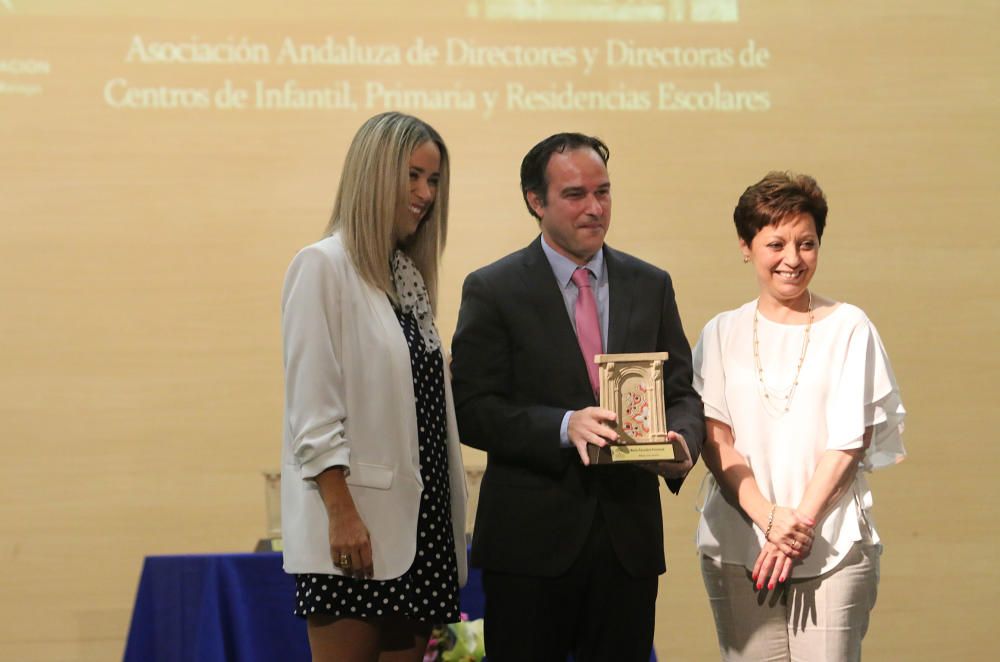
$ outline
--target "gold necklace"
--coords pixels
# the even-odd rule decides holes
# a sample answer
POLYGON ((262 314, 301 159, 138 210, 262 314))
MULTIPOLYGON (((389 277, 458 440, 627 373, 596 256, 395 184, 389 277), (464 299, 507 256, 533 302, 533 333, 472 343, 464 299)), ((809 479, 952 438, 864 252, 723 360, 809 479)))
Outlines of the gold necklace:
POLYGON ((759 314, 759 298, 756 306, 753 321, 753 348, 755 365, 760 389, 765 407, 773 414, 780 416, 789 411, 791 403, 799 382, 799 378, 806 353, 809 344, 810 332, 814 319, 811 292, 808 292, 808 322, 804 331, 802 346, 794 377, 790 386, 785 389, 773 389, 766 384, 759 352, 758 320, 759 314))

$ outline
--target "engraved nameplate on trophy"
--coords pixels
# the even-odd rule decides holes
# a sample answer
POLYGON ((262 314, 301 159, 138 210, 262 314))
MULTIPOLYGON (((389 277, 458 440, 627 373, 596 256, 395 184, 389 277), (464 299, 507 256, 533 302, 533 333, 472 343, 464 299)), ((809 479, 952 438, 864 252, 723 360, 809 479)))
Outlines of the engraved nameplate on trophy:
POLYGON ((600 406, 616 413, 617 421, 614 426, 619 436, 618 442, 604 447, 588 445, 588 455, 592 464, 608 464, 677 461, 683 461, 687 456, 676 441, 668 441, 663 378, 663 364, 669 358, 666 352, 649 353, 607 354, 596 355, 594 360, 600 367, 600 406))

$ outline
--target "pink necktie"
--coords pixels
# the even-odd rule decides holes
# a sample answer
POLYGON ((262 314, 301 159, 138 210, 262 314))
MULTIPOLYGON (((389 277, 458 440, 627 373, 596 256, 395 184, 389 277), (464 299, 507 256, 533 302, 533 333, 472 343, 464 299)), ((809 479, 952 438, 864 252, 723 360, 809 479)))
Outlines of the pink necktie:
POLYGON ((598 313, 595 299, 590 280, 590 273, 588 269, 581 267, 573 273, 572 280, 578 288, 578 295, 576 300, 574 312, 578 342, 584 359, 595 398, 599 399, 599 370, 597 365, 594 361, 594 357, 602 352, 602 341, 598 313))

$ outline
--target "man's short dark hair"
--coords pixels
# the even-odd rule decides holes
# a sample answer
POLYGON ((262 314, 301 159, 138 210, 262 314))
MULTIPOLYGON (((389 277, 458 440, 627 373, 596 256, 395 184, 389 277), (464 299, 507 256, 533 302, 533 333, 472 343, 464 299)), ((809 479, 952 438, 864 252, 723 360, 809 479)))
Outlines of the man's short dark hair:
POLYGON ((548 203, 546 198, 548 183, 546 175, 548 162, 553 154, 579 149, 591 149, 607 164, 610 154, 607 145, 597 138, 578 133, 560 133, 551 136, 533 146, 522 161, 520 173, 521 190, 526 206, 533 217, 540 218, 528 202, 527 194, 533 192, 544 205, 548 203))

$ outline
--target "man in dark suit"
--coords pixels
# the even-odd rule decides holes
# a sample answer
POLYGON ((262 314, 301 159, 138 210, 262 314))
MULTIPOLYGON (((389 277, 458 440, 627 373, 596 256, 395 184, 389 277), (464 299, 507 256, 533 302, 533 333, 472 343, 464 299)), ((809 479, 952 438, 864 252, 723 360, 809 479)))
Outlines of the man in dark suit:
POLYGON ((579 134, 557 134, 534 146, 521 163, 521 187, 528 210, 539 220, 541 235, 527 247, 469 275, 465 282, 457 329, 453 339, 453 380, 459 428, 463 443, 487 451, 488 462, 481 486, 472 550, 472 565, 482 568, 486 602, 486 643, 490 662, 565 660, 569 652, 580 662, 648 660, 653 638, 657 576, 665 571, 658 472, 675 494, 697 457, 704 436, 703 407, 692 385, 691 353, 679 317, 669 274, 603 244, 612 211, 607 148, 600 140, 579 134), (588 466, 587 446, 616 442, 613 412, 598 407, 596 374, 588 364, 601 351, 612 353, 669 351, 664 377, 669 435, 688 451, 687 461, 642 468, 635 466, 588 466))

